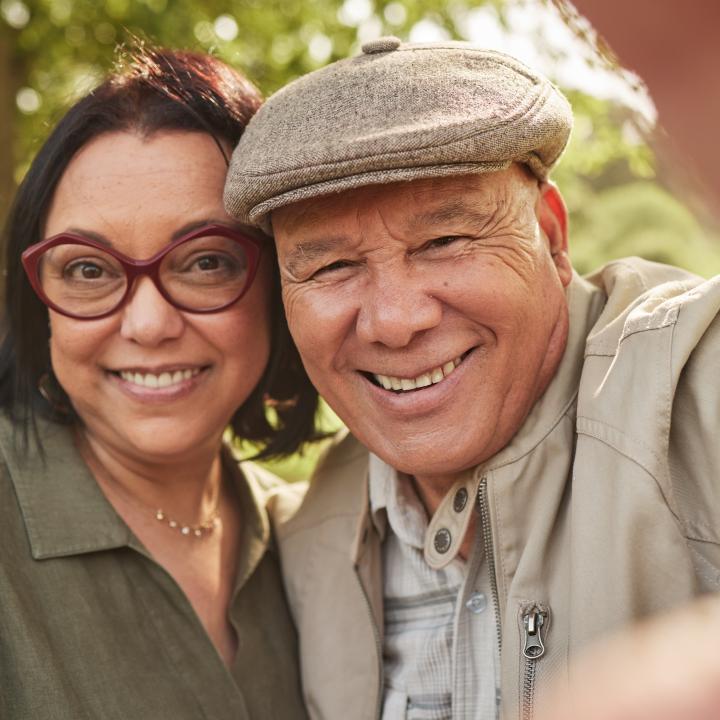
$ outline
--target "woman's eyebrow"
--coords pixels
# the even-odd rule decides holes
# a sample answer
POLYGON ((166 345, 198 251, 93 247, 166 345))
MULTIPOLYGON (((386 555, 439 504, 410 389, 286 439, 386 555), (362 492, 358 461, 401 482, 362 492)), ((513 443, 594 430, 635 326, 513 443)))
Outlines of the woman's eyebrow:
POLYGON ((71 227, 65 232, 78 235, 94 241, 111 248, 113 247, 113 243, 103 235, 94 231, 86 230, 81 228, 71 227))
MULTIPOLYGON (((222 224, 227 225, 227 221, 223 222, 220 218, 203 218, 201 219, 192 221, 187 223, 172 233, 170 240, 171 242, 195 230, 207 225, 222 224)), ((95 241, 108 247, 114 247, 114 244, 106 237, 100 233, 80 228, 70 227, 67 232, 79 235, 95 241)))
POLYGON ((227 219, 223 220, 217 218, 207 217, 197 220, 191 221, 182 226, 173 233, 170 239, 172 241, 176 240, 193 231, 208 225, 222 225, 229 226, 227 219))

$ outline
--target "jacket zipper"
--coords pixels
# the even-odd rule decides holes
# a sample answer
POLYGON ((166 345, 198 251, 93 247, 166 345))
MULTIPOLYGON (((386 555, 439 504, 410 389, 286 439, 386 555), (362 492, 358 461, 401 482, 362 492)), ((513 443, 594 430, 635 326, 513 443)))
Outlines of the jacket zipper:
POLYGON ((355 566, 355 574, 363 596, 371 623, 375 642, 378 661, 378 692, 376 702, 375 719, 380 720, 382 710, 384 686, 384 680, 382 646, 379 630, 373 614, 371 603, 364 585, 360 577, 357 566, 355 566))
POLYGON ((499 655, 501 654, 502 638, 500 615, 500 607, 498 586, 497 582, 493 540, 491 527, 488 495, 487 488, 487 476, 482 476, 478 491, 477 501, 481 519, 482 527, 483 539, 488 566, 488 570, 495 616, 497 645, 499 655))
POLYGON ((521 617, 524 636, 523 655, 525 660, 524 668, 520 715, 520 720, 532 720, 534 712, 534 702, 537 662, 545 653, 545 647, 543 639, 544 627, 548 618, 548 610, 538 605, 533 605, 525 609, 521 617))

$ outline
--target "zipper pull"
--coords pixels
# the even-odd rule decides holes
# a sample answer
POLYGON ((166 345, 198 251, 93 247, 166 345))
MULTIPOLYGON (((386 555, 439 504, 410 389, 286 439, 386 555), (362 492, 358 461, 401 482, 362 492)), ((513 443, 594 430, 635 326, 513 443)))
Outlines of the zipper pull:
POLYGON ((525 639, 524 643, 523 654, 526 658, 534 660, 543 656, 545 652, 545 647, 542 640, 541 631, 546 618, 546 613, 535 607, 534 607, 523 616, 524 629, 525 639))

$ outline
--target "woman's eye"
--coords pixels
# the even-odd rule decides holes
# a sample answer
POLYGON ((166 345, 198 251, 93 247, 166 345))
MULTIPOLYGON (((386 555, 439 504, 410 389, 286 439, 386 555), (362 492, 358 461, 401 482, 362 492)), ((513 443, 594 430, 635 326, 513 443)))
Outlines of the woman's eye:
POLYGON ((196 256, 187 262, 184 272, 193 274, 198 273, 204 274, 208 273, 222 273, 226 274, 242 272, 246 263, 239 257, 235 258, 219 253, 196 256))
POLYGON ((196 266, 198 270, 205 271, 211 271, 216 270, 220 268, 222 264, 222 260, 217 256, 209 256, 200 257, 196 262, 196 266))
POLYGON ((71 279, 80 280, 95 280, 100 279, 103 275, 103 269, 98 265, 94 263, 86 261, 82 261, 73 263, 67 266, 64 273, 65 276, 71 279))

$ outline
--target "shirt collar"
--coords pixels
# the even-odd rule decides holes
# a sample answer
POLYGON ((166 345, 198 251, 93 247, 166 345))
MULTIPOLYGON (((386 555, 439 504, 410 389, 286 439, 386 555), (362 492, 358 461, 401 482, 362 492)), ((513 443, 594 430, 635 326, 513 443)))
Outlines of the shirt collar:
POLYGON ((380 532, 384 527, 383 512, 392 531, 402 542, 421 550, 424 544, 428 521, 427 514, 409 476, 398 472, 371 452, 369 462, 369 493, 370 507, 374 523, 380 532))
MULTIPOLYGON (((40 560, 130 547, 146 555, 146 550, 104 495, 76 448, 72 426, 62 425, 37 419, 38 433, 42 443, 41 449, 30 430, 26 446, 22 436, 6 418, 0 420, 0 444, 15 491, 25 525, 33 558, 40 560)), ((242 513, 242 538, 236 584, 241 586, 258 565, 270 542, 270 528, 267 515, 264 511, 266 495, 250 464, 243 464, 247 483, 229 447, 225 446, 223 452, 223 464, 236 489, 242 513)))
POLYGON ((11 422, 4 418, 0 422, 0 443, 23 517, 33 558, 38 560, 100 551, 137 544, 130 530, 105 497, 76 449, 72 427, 37 419, 38 434, 42 441, 42 446, 38 445, 32 429, 28 431, 27 441, 11 422))

